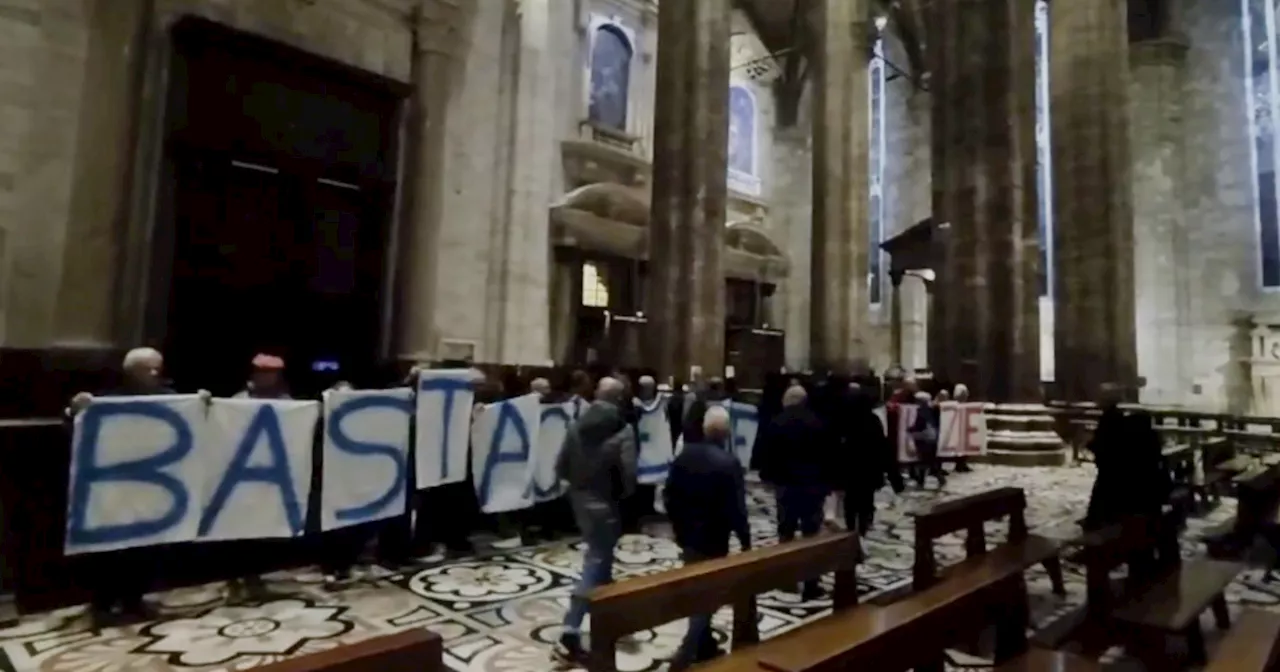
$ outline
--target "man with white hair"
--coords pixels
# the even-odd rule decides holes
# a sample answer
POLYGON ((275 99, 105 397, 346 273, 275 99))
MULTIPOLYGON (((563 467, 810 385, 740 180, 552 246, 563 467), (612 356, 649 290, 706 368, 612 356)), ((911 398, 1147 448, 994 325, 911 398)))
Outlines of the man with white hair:
MULTIPOLYGON (((142 597, 148 587, 155 550, 143 548, 104 552, 95 556, 95 571, 89 613, 96 627, 102 628, 149 620, 154 617, 154 613, 143 601, 142 597)), ((152 347, 138 347, 127 352, 122 363, 122 380, 120 386, 101 396, 142 396, 175 394, 162 379, 163 355, 152 347)), ((82 391, 72 399, 67 415, 72 418, 92 402, 94 395, 82 391)), ((209 393, 202 391, 201 395, 207 397, 209 393)))
POLYGON ((627 402, 625 386, 616 378, 606 377, 599 380, 593 403, 585 409, 567 433, 556 463, 556 477, 567 485, 567 494, 574 517, 586 543, 581 579, 571 595, 569 608, 564 618, 562 635, 555 649, 556 657, 573 664, 586 663, 586 653, 581 644, 580 629, 587 612, 587 598, 594 588, 612 582, 614 548, 621 535, 621 502, 634 492, 637 473, 637 449, 634 430, 626 421, 621 406, 627 402))
MULTIPOLYGON (((672 461, 664 493, 665 506, 678 544, 687 563, 729 555, 729 535, 736 535, 744 551, 751 548, 746 508, 743 469, 732 453, 722 448, 730 435, 730 416, 725 407, 709 406, 703 416, 702 431, 705 441, 685 444, 683 451, 672 461)), ((711 628, 713 608, 704 614, 691 616, 687 633, 671 664, 671 671, 684 670, 693 664, 714 657, 718 652, 711 628)))

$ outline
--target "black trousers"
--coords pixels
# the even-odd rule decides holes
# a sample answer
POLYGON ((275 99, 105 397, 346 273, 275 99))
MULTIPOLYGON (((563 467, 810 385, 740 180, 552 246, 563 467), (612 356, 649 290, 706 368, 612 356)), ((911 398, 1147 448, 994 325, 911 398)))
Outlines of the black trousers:
POLYGON ((109 611, 117 606, 128 612, 139 612, 142 607, 142 596, 148 589, 158 555, 165 552, 162 548, 139 548, 107 552, 93 557, 93 578, 91 588, 91 608, 96 611, 109 611))
POLYGON ((843 512, 848 529, 856 532, 861 536, 867 535, 873 525, 875 513, 874 490, 860 487, 846 489, 843 505, 843 512))

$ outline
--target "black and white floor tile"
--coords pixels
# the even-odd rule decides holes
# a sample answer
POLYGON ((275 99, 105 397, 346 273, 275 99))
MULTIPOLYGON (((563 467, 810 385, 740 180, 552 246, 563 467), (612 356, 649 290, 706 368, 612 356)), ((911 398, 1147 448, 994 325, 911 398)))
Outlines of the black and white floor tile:
MULTIPOLYGON (((399 575, 372 567, 373 576, 339 592, 326 592, 313 570, 268 577, 277 599, 251 607, 227 607, 221 585, 204 586, 149 596, 164 616, 143 626, 92 631, 80 608, 27 617, 16 627, 0 631, 0 668, 21 672, 216 672, 241 670, 410 628, 428 628, 445 638, 447 665, 457 671, 545 672, 556 668, 548 657, 582 560, 581 543, 564 542, 495 552, 463 560, 427 565, 399 575)), ((879 495, 877 528, 863 543, 868 556, 857 574, 864 599, 908 583, 912 558, 911 511, 938 500, 1010 485, 1024 488, 1029 498, 1028 522, 1042 534, 1070 534, 1084 510, 1093 476, 1092 467, 1017 469, 979 466, 971 473, 952 476, 943 492, 931 487, 894 496, 886 490, 879 495)), ((616 573, 620 579, 664 570, 679 565, 679 550, 658 528, 649 534, 625 536, 617 550, 616 573)), ((685 626, 679 621, 626 638, 619 646, 618 668, 624 672, 661 670, 678 645, 685 626)), ((828 601, 804 603, 794 594, 775 592, 759 597, 760 633, 767 638, 818 618, 831 607, 828 601)), ((1046 577, 1038 567, 1028 574, 1035 623, 1045 625, 1083 601, 1083 576, 1067 565, 1068 596, 1053 597, 1046 577)), ((1228 592, 1231 603, 1280 610, 1280 582, 1266 583, 1260 569, 1244 572, 1228 592)), ((764 487, 751 488, 752 542, 762 545, 776 542, 772 499, 764 487)), ((1210 515, 1193 521, 1183 544, 1188 555, 1202 552, 1197 532, 1233 514, 1234 503, 1230 499, 1210 515)), ((939 545, 938 558, 944 565, 963 556, 962 539, 949 537, 939 545)), ((731 613, 723 608, 716 616, 717 639, 727 640, 731 613)), ((1004 531, 993 525, 988 534, 997 541, 1004 531)))

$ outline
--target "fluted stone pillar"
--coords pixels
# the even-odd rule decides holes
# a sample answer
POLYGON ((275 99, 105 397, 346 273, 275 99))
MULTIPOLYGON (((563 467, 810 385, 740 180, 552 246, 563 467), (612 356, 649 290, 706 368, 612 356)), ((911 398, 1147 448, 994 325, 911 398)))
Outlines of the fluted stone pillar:
POLYGON ((1185 74, 1188 45, 1184 40, 1166 38, 1130 44, 1132 173, 1135 279, 1135 313, 1138 373, 1148 380, 1140 395, 1143 403, 1166 405, 1194 403, 1190 365, 1194 355, 1189 350, 1192 339, 1186 320, 1190 311, 1191 254, 1186 227, 1184 118, 1185 74))
POLYGON ((405 221, 399 232, 397 320, 398 334, 395 350, 400 359, 424 362, 434 357, 437 344, 435 323, 436 287, 440 280, 434 260, 438 253, 442 211, 446 117, 456 60, 465 56, 460 24, 465 5, 474 0, 426 0, 416 18, 415 52, 411 72, 413 93, 406 133, 405 176, 408 184, 402 195, 405 221))
POLYGON ((700 366, 707 375, 721 375, 724 366, 725 284, 722 268, 727 188, 727 110, 729 79, 730 0, 664 0, 659 7, 657 78, 654 124, 653 182, 651 204, 649 271, 650 282, 646 310, 648 320, 645 358, 665 377, 687 378, 691 366, 700 366))
POLYGON ((868 345, 869 302, 867 282, 868 264, 869 139, 867 130, 869 121, 868 65, 871 30, 867 0, 818 0, 810 17, 816 38, 813 62, 815 68, 813 130, 811 305, 811 361, 817 366, 844 366, 866 358, 868 345))
POLYGON ((1130 80, 1126 1, 1122 0, 1074 0, 1050 3, 1050 63, 1055 239, 1055 368, 1057 388, 1069 400, 1092 400, 1103 382, 1117 382, 1136 390, 1137 360, 1135 339, 1134 238, 1129 95, 1130 80))
POLYGON ((932 105, 934 218, 940 224, 944 258, 937 288, 939 303, 933 314, 941 319, 939 353, 945 360, 929 363, 943 378, 968 384, 975 398, 998 403, 1039 401, 1038 246, 1034 125, 1034 4, 1028 0, 935 0, 925 11, 932 105))

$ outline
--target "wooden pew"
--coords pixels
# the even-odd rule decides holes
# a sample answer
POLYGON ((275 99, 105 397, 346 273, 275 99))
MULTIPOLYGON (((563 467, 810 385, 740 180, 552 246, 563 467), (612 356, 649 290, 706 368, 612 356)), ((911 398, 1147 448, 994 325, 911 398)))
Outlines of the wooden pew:
POLYGON ((1200 473, 1194 474, 1190 482, 1193 496, 1198 499, 1197 508, 1202 511, 1210 510, 1220 502, 1221 496, 1228 487, 1233 476, 1240 471, 1240 461, 1232 443, 1226 437, 1208 437, 1198 441, 1201 467, 1200 473))
POLYGON ((1175 512, 1151 517, 1135 517, 1099 532, 1088 535, 1078 556, 1086 568, 1087 613, 1094 624, 1100 624, 1119 634, 1132 655, 1148 663, 1149 669, 1170 669, 1164 659, 1166 638, 1171 635, 1185 636, 1192 662, 1202 663, 1206 657, 1199 616, 1211 608, 1219 628, 1227 628, 1229 617, 1223 593, 1226 587, 1245 566, 1237 563, 1203 559, 1182 561, 1177 539, 1179 521, 1175 512), (1127 563, 1129 572, 1119 596, 1109 573, 1127 563))
POLYGON ((1242 612, 1235 625, 1219 645, 1217 653, 1204 672, 1280 672, 1280 614, 1251 609, 1242 612))
POLYGON ((424 629, 414 629, 390 635, 381 636, 328 650, 285 660, 257 668, 262 672, 444 672, 442 639, 438 634, 424 629))
POLYGON ((1007 571, 1019 574, 1028 567, 1038 563, 1043 564, 1050 577, 1054 593, 1060 595, 1065 594, 1059 551, 1059 542, 1035 535, 1029 534, 1025 519, 1026 497, 1022 489, 1009 487, 996 489, 966 497, 945 501, 915 515, 914 559, 912 588, 917 591, 931 585, 940 579, 933 546, 938 538, 960 530, 966 530, 965 552, 968 559, 987 553, 984 524, 988 521, 1008 517, 1007 545, 1018 546, 1029 561, 1026 565, 1015 568, 1010 566, 1007 571))
POLYGON ((731 604, 734 610, 733 643, 735 652, 730 661, 740 663, 748 659, 739 653, 740 647, 758 642, 754 597, 768 591, 796 585, 829 571, 835 571, 835 584, 832 599, 836 611, 857 604, 857 591, 855 569, 859 556, 858 538, 851 533, 827 534, 696 563, 653 575, 629 579, 595 589, 588 600, 591 625, 590 672, 612 672, 615 668, 616 641, 625 635, 731 604))
POLYGON ((1032 647, 1025 653, 1010 661, 996 667, 994 672, 1099 672, 1103 669, 1101 664, 1097 661, 1086 657, 1063 651, 1053 651, 1032 647))
POLYGON ((1210 555, 1216 558, 1227 558, 1235 556, 1250 547, 1257 535, 1265 531, 1269 522, 1280 508, 1280 466, 1264 466, 1255 468, 1235 476, 1232 481, 1236 491, 1237 503, 1236 516, 1205 532, 1204 540, 1210 555))
MULTIPOLYGON (((839 612, 771 639, 754 648, 760 668, 774 672, 822 672, 863 668, 880 672, 942 670, 944 651, 954 643, 975 637, 991 623, 996 623, 996 659, 1001 662, 1012 660, 1025 650, 1025 630, 1028 623, 1026 587, 1019 570, 1011 573, 1010 567, 1024 567, 1036 555, 1027 556, 1027 546, 1004 545, 984 554, 965 560, 949 568, 945 579, 884 607, 866 605, 839 612)), ((709 667, 707 672, 736 672, 750 668, 726 667, 709 667)))

